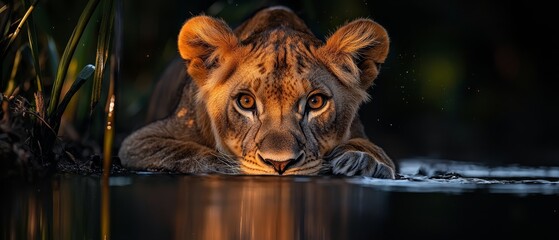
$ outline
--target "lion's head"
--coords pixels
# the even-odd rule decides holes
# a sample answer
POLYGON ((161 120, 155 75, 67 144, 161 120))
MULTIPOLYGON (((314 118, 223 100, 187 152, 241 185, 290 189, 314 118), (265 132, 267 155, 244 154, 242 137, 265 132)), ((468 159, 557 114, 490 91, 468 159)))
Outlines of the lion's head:
POLYGON ((206 106, 217 150, 239 159, 242 172, 252 174, 318 174, 323 164, 323 159, 332 149, 350 138, 350 127, 360 104, 368 99, 366 90, 370 87, 387 55, 389 43, 387 33, 379 24, 367 19, 355 20, 338 29, 325 43, 319 41, 291 11, 283 8, 276 8, 260 12, 234 32, 222 21, 206 16, 197 16, 187 21, 180 31, 178 46, 181 57, 186 60, 187 71, 199 88, 197 100, 206 106))

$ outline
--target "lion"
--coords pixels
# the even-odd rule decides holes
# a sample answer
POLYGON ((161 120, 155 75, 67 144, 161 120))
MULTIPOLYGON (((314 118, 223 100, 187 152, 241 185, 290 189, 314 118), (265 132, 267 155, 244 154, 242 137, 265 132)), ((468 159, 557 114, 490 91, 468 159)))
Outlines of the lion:
POLYGON ((159 84, 155 94, 166 99, 166 104, 154 104, 155 108, 166 110, 175 108, 166 118, 154 122, 134 132, 123 141, 119 153, 120 159, 125 168, 198 174, 203 173, 277 175, 312 175, 327 174, 353 176, 365 176, 390 179, 395 177, 395 165, 383 150, 368 139, 357 115, 358 107, 369 99, 367 89, 371 87, 389 51, 389 38, 385 29, 371 19, 357 19, 339 28, 324 42, 317 39, 301 19, 287 7, 270 7, 260 11, 233 31, 224 21, 205 15, 195 16, 184 22, 178 37, 178 50, 183 60, 180 64, 183 74, 168 74, 164 82, 174 82, 173 88, 180 86, 180 97, 173 98, 168 84, 159 84))

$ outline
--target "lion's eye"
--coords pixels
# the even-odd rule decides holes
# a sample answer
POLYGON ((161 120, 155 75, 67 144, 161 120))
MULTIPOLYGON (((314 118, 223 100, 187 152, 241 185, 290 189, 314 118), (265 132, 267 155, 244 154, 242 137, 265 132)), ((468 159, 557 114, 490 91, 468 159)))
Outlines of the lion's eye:
POLYGON ((238 96, 237 101, 238 105, 243 109, 246 110, 254 110, 256 106, 255 99, 251 96, 247 94, 242 94, 238 96))
POLYGON ((324 96, 320 94, 317 94, 312 96, 307 100, 307 105, 309 109, 313 110, 317 110, 325 106, 326 100, 325 96, 324 96))

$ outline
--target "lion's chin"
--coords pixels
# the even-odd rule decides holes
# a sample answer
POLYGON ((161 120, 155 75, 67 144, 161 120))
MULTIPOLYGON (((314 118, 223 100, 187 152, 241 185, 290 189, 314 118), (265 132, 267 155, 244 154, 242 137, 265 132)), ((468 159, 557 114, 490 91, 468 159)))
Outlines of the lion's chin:
POLYGON ((322 169, 322 161, 315 161, 296 167, 287 170, 281 174, 277 172, 272 168, 268 166, 262 166, 255 163, 251 161, 241 161, 240 168, 242 174, 251 175, 272 175, 281 176, 292 175, 290 176, 297 175, 319 175, 322 169))

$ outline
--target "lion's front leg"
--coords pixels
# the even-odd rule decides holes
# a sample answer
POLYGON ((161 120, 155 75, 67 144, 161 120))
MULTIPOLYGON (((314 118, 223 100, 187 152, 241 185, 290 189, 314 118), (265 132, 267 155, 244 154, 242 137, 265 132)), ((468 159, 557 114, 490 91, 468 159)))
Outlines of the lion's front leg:
POLYGON ((366 176, 378 178, 394 179, 395 175, 395 167, 392 161, 381 148, 364 138, 356 138, 349 140, 346 144, 338 146, 325 157, 326 165, 329 172, 336 175, 357 176, 366 176))
POLYGON ((124 140, 120 149, 119 156, 123 166, 134 169, 146 170, 167 171, 185 173, 211 173, 234 174, 239 173, 239 168, 236 161, 208 147, 193 141, 177 137, 176 135, 184 135, 185 133, 180 131, 180 126, 173 125, 173 120, 163 120, 151 124, 137 131, 124 140))

